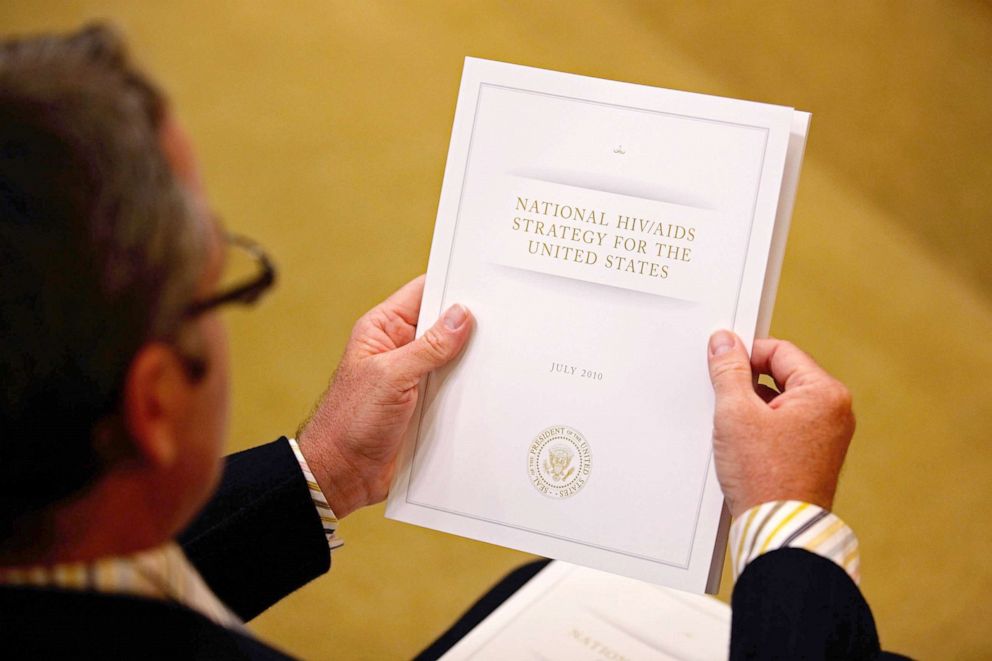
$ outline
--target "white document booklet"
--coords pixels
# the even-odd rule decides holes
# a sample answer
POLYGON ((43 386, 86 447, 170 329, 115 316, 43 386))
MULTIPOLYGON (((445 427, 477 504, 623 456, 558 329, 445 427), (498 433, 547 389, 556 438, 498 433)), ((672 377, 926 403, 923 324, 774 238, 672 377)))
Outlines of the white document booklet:
POLYGON ((748 345, 767 330, 810 116, 791 108, 642 86, 469 58, 463 71, 417 332, 430 327, 451 304, 462 303, 478 322, 466 350, 454 363, 426 378, 386 509, 390 518, 690 591, 717 591, 723 561, 728 520, 712 460, 713 395, 707 368, 707 338, 715 329, 733 328, 748 345))
POLYGON ((726 658, 730 640, 731 612, 729 606, 712 597, 691 594, 561 562, 556 560, 548 565, 442 656, 445 661, 504 661, 508 659, 527 659, 551 661, 606 660, 650 661, 707 660, 726 658))

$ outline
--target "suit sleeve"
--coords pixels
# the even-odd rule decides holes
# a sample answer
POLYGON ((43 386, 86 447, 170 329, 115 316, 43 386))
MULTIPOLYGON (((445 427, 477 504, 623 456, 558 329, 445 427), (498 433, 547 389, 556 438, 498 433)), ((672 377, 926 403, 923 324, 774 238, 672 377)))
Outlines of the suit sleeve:
POLYGON ((214 496, 188 528, 180 535, 179 540, 186 554, 218 597, 245 621, 251 619, 282 598, 328 570, 331 564, 327 540, 298 462, 286 438, 227 457, 221 482, 214 496))
POLYGON ((750 562, 737 581, 732 597, 731 659, 875 659, 881 657, 880 645, 872 613, 857 586, 846 572, 834 562, 804 549, 784 548, 766 553, 750 562))

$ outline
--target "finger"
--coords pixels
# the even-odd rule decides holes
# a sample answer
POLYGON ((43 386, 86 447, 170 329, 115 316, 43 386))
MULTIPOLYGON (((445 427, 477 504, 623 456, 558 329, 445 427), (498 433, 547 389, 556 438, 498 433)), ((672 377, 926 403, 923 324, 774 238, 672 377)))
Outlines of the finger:
POLYGON ((391 295, 380 305, 389 309, 399 315, 406 323, 415 326, 418 321, 425 281, 425 275, 421 274, 403 286, 391 295))
POLYGON ((755 340, 751 358, 751 368, 758 373, 770 374, 783 391, 804 383, 831 377, 810 356, 789 342, 772 338, 755 340))
POLYGON ((473 324, 473 318, 464 306, 456 304, 450 307, 438 321, 419 338, 389 353, 390 373, 396 377, 403 388, 412 387, 426 374, 446 364, 458 355, 467 341, 473 324))
POLYGON ((710 376, 716 396, 718 408, 722 402, 757 397, 752 380, 752 374, 749 357, 740 339, 733 333, 721 329, 712 335, 709 342, 708 360, 710 376))

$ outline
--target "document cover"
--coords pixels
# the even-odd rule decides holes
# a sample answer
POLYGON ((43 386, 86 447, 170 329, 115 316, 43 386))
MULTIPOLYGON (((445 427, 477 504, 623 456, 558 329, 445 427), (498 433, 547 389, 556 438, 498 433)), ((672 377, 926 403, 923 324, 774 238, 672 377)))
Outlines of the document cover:
POLYGON ((475 315, 476 328, 463 354, 454 363, 426 378, 389 498, 387 517, 689 591, 717 591, 729 521, 712 461, 713 395, 707 369, 707 339, 718 328, 734 329, 748 345, 767 330, 810 116, 791 108, 616 82, 470 58, 466 59, 451 138, 418 328, 428 329, 452 303, 462 303, 475 315))

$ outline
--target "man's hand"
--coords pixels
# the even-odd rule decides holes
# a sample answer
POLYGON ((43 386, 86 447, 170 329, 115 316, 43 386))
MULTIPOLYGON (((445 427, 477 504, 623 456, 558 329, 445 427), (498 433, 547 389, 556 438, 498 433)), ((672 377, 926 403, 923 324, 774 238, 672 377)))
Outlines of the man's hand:
POLYGON ((756 339, 750 360, 740 339, 731 332, 719 331, 711 337, 709 345, 709 366, 716 397, 714 432, 714 452, 717 474, 732 514, 736 517, 755 505, 774 500, 800 500, 831 509, 840 470, 855 427, 850 394, 846 387, 818 366, 810 357, 788 342, 772 339, 756 339), (756 381, 761 374, 770 374, 778 387, 778 391, 756 381))
POLYGON ((424 284, 424 276, 419 276, 356 321, 342 359, 328 388, 311 417, 297 434, 300 447, 333 511, 340 519, 360 507, 382 501, 387 494, 398 452, 416 405, 419 381, 427 373, 444 365, 458 355, 468 339, 473 323, 472 317, 464 307, 455 304, 419 339, 414 340, 424 284))

